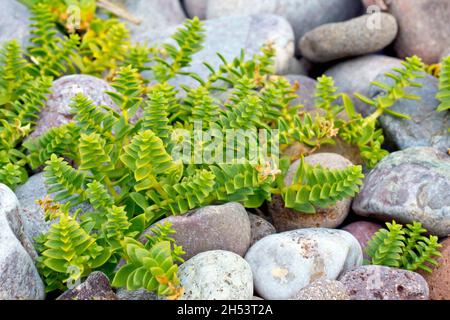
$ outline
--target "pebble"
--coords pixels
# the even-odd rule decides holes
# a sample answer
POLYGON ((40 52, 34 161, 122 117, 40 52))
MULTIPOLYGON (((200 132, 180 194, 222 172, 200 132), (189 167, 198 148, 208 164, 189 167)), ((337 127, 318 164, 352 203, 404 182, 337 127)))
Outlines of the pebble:
POLYGON ((15 195, 9 188, 0 183, 0 300, 43 300, 45 297, 44 285, 34 264, 33 260, 22 245, 17 236, 20 231, 21 234, 21 222, 19 218, 19 203, 15 195))
POLYGON ((159 297, 154 293, 145 289, 129 290, 124 289, 126 288, 118 288, 116 292, 116 296, 117 296, 119 300, 163 300, 163 298, 159 297))
POLYGON ((261 239, 269 235, 276 233, 276 229, 275 228, 271 223, 257 215, 249 213, 249 217, 251 229, 251 241, 250 245, 252 245, 261 239))
POLYGON ((450 30, 448 24, 450 13, 450 2, 439 0, 390 0, 388 4, 388 11, 397 18, 399 28, 399 32, 395 44, 395 49, 398 56, 402 58, 408 57, 414 55, 418 55, 428 64, 437 63, 442 53, 450 45, 450 30))
POLYGON ((46 104, 41 113, 34 130, 29 137, 33 138, 38 137, 51 128, 60 126, 69 123, 73 117, 70 106, 71 100, 76 94, 81 93, 93 101, 94 104, 98 106, 104 105, 113 108, 117 108, 109 96, 104 91, 115 91, 107 82, 99 78, 88 75, 80 74, 74 74, 61 77, 54 82, 51 88, 51 93, 48 97, 46 104))
POLYGON ((102 272, 97 271, 90 274, 86 280, 82 283, 74 288, 68 290, 58 297, 56 300, 118 300, 118 298, 114 292, 112 291, 108 277, 102 272))
POLYGON ((338 63, 326 71, 325 73, 333 78, 336 86, 341 92, 352 94, 356 92, 367 96, 372 81, 374 81, 379 74, 383 74, 396 67, 401 67, 402 60, 384 55, 376 54, 372 54, 346 60, 338 63))
POLYGON ((376 9, 380 11, 383 10, 387 10, 387 6, 385 2, 385 0, 362 0, 363 4, 366 9, 371 6, 375 6, 379 7, 376 9))
POLYGON ((178 273, 179 278, 184 291, 181 300, 251 300, 253 296, 253 291, 252 272, 248 263, 238 255, 228 251, 216 250, 201 253, 190 259, 180 266, 178 273))
POLYGON ((425 279, 427 281, 430 291, 430 300, 450 300, 450 238, 446 238, 441 242, 442 246, 439 250, 443 256, 436 259, 438 263, 438 267, 432 267, 432 273, 428 273, 421 270, 420 273, 425 279))
POLYGON ((290 83, 292 85, 297 85, 298 87, 295 93, 298 97, 290 103, 294 106, 301 105, 305 108, 300 110, 311 110, 315 109, 315 102, 314 104, 316 89, 317 81, 309 77, 303 75, 293 74, 289 74, 284 76, 290 83))
POLYGON ((265 13, 274 14, 281 16, 288 20, 294 29, 295 33, 296 42, 307 32, 323 24, 332 22, 345 21, 358 15, 361 10, 361 2, 352 0, 317 0, 313 1, 295 0, 229 0, 225 1, 219 0, 209 0, 207 6, 207 13, 206 15, 208 19, 233 15, 240 15, 261 14, 265 13))
POLYGON ((43 210, 36 202, 37 200, 42 199, 47 195, 47 187, 45 184, 45 180, 42 172, 30 177, 24 184, 17 187, 15 192, 21 207, 20 213, 23 224, 24 231, 28 238, 32 240, 49 230, 50 226, 49 222, 45 220, 45 215, 43 210))
POLYGON ((368 242, 377 231, 384 227, 381 225, 376 223, 365 221, 358 221, 349 224, 342 228, 344 230, 350 233, 357 239, 361 246, 363 251, 363 256, 367 259, 368 257, 365 251, 368 242))
MULTIPOLYGON (((178 245, 182 246, 186 254, 182 257, 186 260, 204 251, 217 250, 225 250, 233 252, 241 256, 245 254, 250 245, 251 237, 251 228, 248 214, 245 209, 241 204, 232 202, 221 205, 204 207, 194 210, 183 215, 171 216, 160 220, 157 224, 169 221, 176 232, 173 237, 178 245)), ((143 233, 149 235, 153 226, 143 233)), ((145 242, 146 238, 141 235, 141 241, 145 242)))
MULTIPOLYGON (((183 71, 190 72, 195 72, 205 79, 211 72, 204 66, 203 62, 207 62, 216 70, 222 63, 216 52, 222 54, 226 60, 231 62, 234 58, 239 57, 243 48, 247 59, 252 58, 254 54, 259 54, 261 48, 265 45, 270 43, 276 51, 274 60, 276 73, 288 68, 290 59, 294 56, 294 34, 291 26, 284 18, 274 15, 250 15, 248 16, 226 17, 216 19, 206 20, 204 24, 205 30, 205 40, 203 44, 203 49, 193 55, 191 66, 183 69, 183 71)), ((160 29, 152 33, 143 34, 137 41, 142 42, 147 42, 151 44, 173 43, 170 37, 180 25, 177 26, 160 29)), ((170 81, 173 85, 178 85, 185 84, 193 87, 199 83, 195 80, 185 76, 178 76, 170 81)))
POLYGON ((292 58, 289 58, 283 69, 279 69, 277 72, 278 75, 300 75, 307 76, 312 67, 312 64, 304 58, 298 59, 294 57, 290 57, 292 58))
POLYGON ((390 221, 394 220, 400 223, 410 223, 414 221, 421 222, 430 233, 439 236, 446 236, 450 234, 450 157, 446 154, 429 147, 418 147, 392 153, 386 157, 366 176, 360 193, 356 196, 352 207, 354 212, 365 217, 373 217, 383 220, 390 221))
POLYGON ((448 56, 450 56, 450 47, 448 47, 448 48, 444 50, 439 60, 440 61, 441 61, 448 56))
MULTIPOLYGON (((52 223, 51 221, 46 221, 44 212, 40 206, 35 201, 45 198, 48 194, 48 187, 45 182, 44 172, 40 172, 30 177, 24 184, 17 187, 16 190, 16 194, 20 204, 21 208, 19 213, 23 226, 24 235, 33 242, 35 238, 48 231, 52 223)), ((81 214, 93 209, 88 202, 84 202, 70 209, 71 214, 72 213, 81 208, 81 214)), ((51 198, 56 194, 50 194, 51 198)))
POLYGON ((116 0, 120 6, 124 7, 132 16, 140 20, 139 24, 127 22, 127 26, 130 31, 132 40, 139 39, 143 34, 152 33, 155 29, 167 27, 182 23, 186 17, 179 1, 177 0, 116 0))
POLYGON ((398 30, 396 20, 392 15, 385 13, 380 13, 376 15, 366 15, 343 22, 326 24, 310 31, 303 36, 299 43, 299 48, 302 55, 312 62, 321 63, 327 62, 343 58, 367 54, 376 52, 386 47, 394 40, 398 30), (373 19, 379 19, 379 25, 372 25, 373 19))
POLYGON ((23 49, 28 45, 29 33, 30 33, 29 26, 30 13, 26 6, 18 1, 14 0, 3 0, 0 4, 0 47, 2 47, 5 42, 15 39, 21 44, 23 49))
POLYGON ((341 273, 360 265, 362 261, 362 252, 358 241, 348 232, 340 230, 320 228, 307 228, 270 235, 260 240, 250 248, 245 257, 252 270, 255 289, 259 296, 269 300, 294 298, 299 291, 314 281, 321 279, 336 280, 341 273))
POLYGON ((347 292, 351 300, 429 300, 429 290, 426 281, 420 274, 410 271, 383 266, 369 265, 365 265, 345 273, 340 277, 339 281, 343 283, 347 288, 347 292))
MULTIPOLYGON (((289 208, 284 208, 284 202, 280 196, 274 195, 272 201, 268 204, 268 208, 274 222, 275 227, 279 232, 311 227, 334 228, 338 226, 344 221, 348 214, 350 209, 352 198, 343 199, 337 202, 333 205, 327 208, 316 208, 316 214, 305 214, 289 208)), ((324 168, 335 169, 343 169, 353 164, 350 161, 338 154, 328 153, 318 153, 305 157, 305 162, 312 166, 320 165, 324 168)), ((292 184, 292 180, 300 163, 300 159, 291 164, 285 178, 285 184, 288 185, 292 184)))
POLYGON ((189 18, 197 17, 203 21, 206 17, 206 13, 208 2, 208 0, 182 0, 182 2, 187 13, 189 18))
POLYGON ((315 281, 298 292, 292 300, 349 300, 349 297, 346 292, 346 288, 341 282, 334 280, 323 279, 315 281))
MULTIPOLYGON (((397 102, 389 109, 409 116, 412 120, 398 118, 387 114, 383 115, 379 118, 379 122, 384 131, 386 142, 391 143, 399 149, 405 149, 410 147, 429 146, 434 147, 445 153, 450 145, 450 136, 447 131, 450 126, 450 113, 446 112, 436 112, 439 102, 435 97, 438 91, 438 79, 426 73, 423 78, 418 79, 414 82, 420 83, 423 87, 410 87, 406 89, 406 93, 418 95, 421 100, 410 100, 402 99, 397 102)), ((369 97, 374 98, 385 93, 381 88, 372 86, 369 91, 369 97)), ((385 83, 390 84, 391 80, 383 75, 379 75, 376 80, 385 83)))

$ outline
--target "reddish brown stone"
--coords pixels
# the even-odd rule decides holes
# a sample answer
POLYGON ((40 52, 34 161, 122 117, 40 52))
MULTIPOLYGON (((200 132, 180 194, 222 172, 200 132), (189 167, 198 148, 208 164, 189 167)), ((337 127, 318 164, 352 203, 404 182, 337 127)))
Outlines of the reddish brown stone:
POLYGON ((364 265, 347 272, 343 274, 339 280, 347 287, 347 292, 351 300, 429 300, 429 290, 425 279, 419 274, 411 271, 383 266, 373 265, 364 265))
POLYGON ((353 235, 359 242, 363 250, 364 255, 365 259, 367 256, 364 251, 365 247, 366 247, 367 243, 378 230, 384 226, 376 223, 364 221, 357 221, 346 226, 341 229, 347 231, 353 235))
POLYGON ((450 1, 436 0, 391 0, 386 2, 389 8, 388 11, 396 17, 399 25, 399 33, 395 44, 395 48, 399 57, 403 58, 408 56, 417 55, 423 59, 425 63, 431 64, 438 62, 441 55, 450 42, 450 29, 448 24, 450 13, 450 1))
POLYGON ((104 273, 100 272, 92 272, 86 280, 86 281, 74 288, 70 289, 57 298, 57 300, 118 300, 116 294, 112 291, 108 277, 104 273))
MULTIPOLYGON (((284 203, 280 196, 275 195, 270 203, 268 203, 268 208, 273 220, 276 229, 279 232, 304 228, 316 227, 331 228, 335 228, 343 222, 347 216, 349 211, 352 199, 350 198, 344 199, 327 208, 316 208, 316 214, 307 214, 299 212, 289 208, 285 208, 284 203)), ((349 160, 337 154, 331 153, 318 153, 305 158, 305 162, 313 166, 320 165, 325 168, 336 169, 342 169, 352 164, 349 160)), ((299 164, 298 160, 291 165, 285 179, 286 186, 291 183, 299 164)))
POLYGON ((433 272, 431 274, 421 271, 420 273, 423 275, 429 286, 430 292, 430 300, 450 300, 450 238, 447 238, 441 243, 443 247, 440 249, 442 256, 437 261, 439 265, 432 268, 433 272))

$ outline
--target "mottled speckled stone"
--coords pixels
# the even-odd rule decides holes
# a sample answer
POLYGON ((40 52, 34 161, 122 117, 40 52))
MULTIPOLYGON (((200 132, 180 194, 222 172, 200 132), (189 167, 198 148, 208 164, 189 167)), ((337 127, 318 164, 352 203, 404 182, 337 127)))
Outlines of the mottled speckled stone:
POLYGON ((269 222, 266 220, 262 218, 257 215, 249 213, 249 217, 251 229, 251 244, 249 245, 252 245, 261 239, 269 235, 276 233, 275 227, 269 222))
POLYGON ((343 22, 326 24, 310 31, 304 35, 299 43, 300 52, 304 57, 313 62, 322 63, 343 58, 361 55, 376 52, 384 48, 394 40, 398 30, 396 20, 392 15, 385 13, 379 13, 376 17, 378 20, 379 26, 374 27, 371 23, 375 16, 373 15, 366 15, 343 22))
POLYGON ((115 91, 105 80, 88 75, 76 74, 64 76, 54 81, 51 91, 45 106, 41 112, 35 128, 30 137, 37 137, 41 135, 47 130, 53 127, 57 127, 69 123, 73 117, 70 106, 71 100, 76 94, 80 93, 84 94, 87 98, 91 99, 95 105, 100 106, 105 105, 112 108, 117 108, 109 96, 104 91, 115 91))
POLYGON ((125 289, 126 288, 118 288, 116 292, 116 296, 117 296, 119 300, 163 300, 165 299, 159 297, 154 293, 145 289, 131 290, 130 291, 125 289))
POLYGON ((22 234, 20 217, 18 213, 19 209, 19 204, 17 198, 9 188, 0 183, 0 300, 12 300, 45 299, 44 285, 40 277, 32 259, 22 245, 17 236, 22 234))
POLYGON ((74 288, 68 290, 58 297, 57 300, 118 300, 118 298, 114 292, 112 291, 108 277, 102 272, 92 272, 84 282, 74 288))
POLYGON ((349 300, 349 297, 346 292, 346 287, 340 282, 335 280, 321 279, 323 280, 318 280, 312 283, 298 292, 295 296, 293 300, 349 300))
MULTIPOLYGON (((284 208, 284 202, 280 196, 274 195, 272 201, 268 203, 268 208, 274 222, 275 226, 278 232, 304 228, 313 227, 334 228, 338 226, 344 221, 348 214, 350 209, 352 198, 343 199, 337 202, 333 205, 327 208, 316 208, 316 214, 305 214, 289 208, 284 208)), ((305 157, 305 162, 312 166, 320 165, 325 168, 334 169, 343 169, 353 164, 350 161, 340 155, 332 153, 318 153, 305 157)), ((285 184, 290 185, 301 161, 297 159, 290 167, 285 178, 285 184)))
POLYGON ((425 279, 417 273, 400 269, 381 266, 365 265, 345 273, 340 277, 339 281, 343 283, 347 288, 347 292, 351 300, 428 300, 429 296, 429 290, 425 279))
POLYGON ((294 298, 299 291, 314 281, 321 279, 336 280, 341 273, 360 265, 362 261, 362 252, 358 241, 348 232, 340 230, 320 228, 306 228, 267 236, 259 241, 250 248, 245 257, 252 269, 255 289, 259 296, 265 299, 287 299, 294 298))
POLYGON ((438 265, 438 267, 432 266, 432 273, 425 272, 421 270, 419 272, 425 279, 427 281, 430 291, 430 300, 450 300, 450 238, 447 238, 441 242, 442 246, 439 250, 443 256, 436 258, 438 265))
POLYGON ((15 194, 6 186, 0 183, 0 192, 4 198, 0 203, 0 211, 2 206, 5 206, 6 217, 8 221, 10 227, 15 236, 19 241, 25 250, 34 261, 37 257, 37 253, 34 247, 33 243, 33 239, 27 231, 26 226, 27 222, 23 215, 23 209, 20 202, 15 194), (11 210, 7 210, 7 203, 13 204, 17 203, 11 210))
POLYGON ((253 291, 252 272, 248 263, 238 255, 229 251, 215 250, 201 253, 188 260, 180 266, 178 273, 179 278, 184 291, 181 300, 251 300, 253 296, 253 291))
MULTIPOLYGON (((173 237, 178 245, 182 246, 186 254, 182 257, 186 260, 202 252, 212 250, 225 250, 233 252, 241 256, 245 254, 250 244, 251 238, 251 229, 248 215, 244 207, 238 203, 228 203, 223 205, 209 206, 200 208, 179 216, 171 216, 161 220, 157 223, 171 222, 173 228, 176 232, 173 237)), ((145 234, 149 233, 152 227, 143 233, 145 234)), ((141 241, 146 241, 146 237, 142 236, 141 241)))
POLYGON ((383 159, 366 177, 361 191, 355 198, 352 209, 359 215, 368 217, 372 216, 384 220, 395 220, 400 223, 409 223, 413 221, 422 222, 423 226, 433 234, 440 236, 446 236, 450 234, 450 157, 432 148, 424 147, 418 147, 392 153, 383 159))

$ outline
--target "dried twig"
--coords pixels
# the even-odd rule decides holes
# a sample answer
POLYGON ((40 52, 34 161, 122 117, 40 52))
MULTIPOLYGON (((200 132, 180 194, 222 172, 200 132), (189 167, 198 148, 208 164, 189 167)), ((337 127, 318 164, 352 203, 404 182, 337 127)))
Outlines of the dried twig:
POLYGON ((141 20, 138 18, 129 13, 126 9, 122 8, 107 0, 99 0, 97 3, 98 7, 100 7, 108 11, 109 11, 119 17, 138 25, 141 23, 141 20))

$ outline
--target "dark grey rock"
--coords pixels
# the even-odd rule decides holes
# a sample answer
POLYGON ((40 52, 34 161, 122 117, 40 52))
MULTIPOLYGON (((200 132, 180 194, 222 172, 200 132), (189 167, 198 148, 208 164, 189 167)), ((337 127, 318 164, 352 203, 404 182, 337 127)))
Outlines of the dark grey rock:
POLYGON ((440 236, 446 236, 450 234, 450 157, 446 154, 429 147, 417 147, 395 152, 384 158, 365 178, 363 187, 353 202, 353 211, 359 215, 367 217, 374 217, 388 221, 395 220, 400 223, 408 223, 419 220, 430 233, 440 236))
POLYGON ((428 300, 429 296, 429 288, 424 278, 417 273, 401 269, 372 265, 366 265, 347 272, 340 277, 339 281, 343 283, 347 288, 347 292, 351 300, 428 300))
POLYGON ((108 277, 102 272, 92 272, 84 282, 74 288, 68 290, 58 297, 57 300, 117 300, 118 298, 114 292, 112 291, 108 277))
MULTIPOLYGON (((173 237, 178 245, 182 246, 186 254, 182 257, 186 260, 202 252, 212 250, 225 250, 233 252, 241 256, 245 254, 250 245, 251 237, 251 231, 249 217, 244 207, 238 203, 228 203, 221 205, 203 207, 179 216, 172 216, 160 220, 157 224, 163 223, 167 221, 172 223, 172 227, 176 232, 173 237)), ((150 234, 152 226, 143 233, 150 234)), ((141 241, 145 242, 146 238, 142 236, 141 241)))
POLYGON ((379 26, 373 26, 370 22, 376 16, 372 15, 366 15, 343 22, 326 24, 311 30, 302 37, 299 46, 301 54, 309 60, 313 62, 322 63, 343 58, 361 55, 376 52, 386 47, 394 40, 398 30, 396 20, 392 15, 385 13, 377 13, 377 19, 379 16, 379 26))
MULTIPOLYGON (((400 149, 405 149, 411 147, 426 146, 430 146, 445 152, 450 146, 450 136, 448 132, 450 125, 450 113, 444 112, 436 112, 439 102, 435 97, 438 91, 438 80, 434 77, 428 74, 424 74, 424 78, 415 80, 423 86, 419 88, 411 87, 406 89, 407 93, 418 95, 421 99, 419 101, 402 99, 398 101, 390 108, 394 111, 410 116, 411 120, 403 119, 386 114, 381 116, 379 119, 380 124, 384 131, 386 141, 392 143, 400 149)), ((381 88, 372 86, 369 91, 369 96, 374 98, 385 93, 381 88)), ((390 79, 383 75, 379 75, 376 80, 388 84, 392 83, 390 79)))
POLYGON ((362 255, 361 248, 358 242, 350 233, 340 230, 320 228, 306 228, 270 235, 260 240, 250 248, 245 257, 252 270, 255 289, 259 296, 265 299, 287 299, 294 298, 299 291, 314 281, 321 279, 336 280, 341 273, 360 265, 362 261, 362 255))

